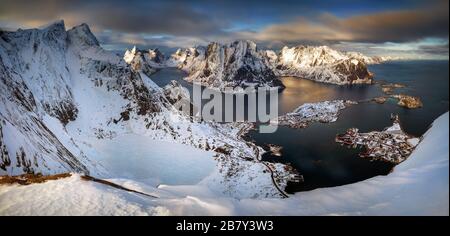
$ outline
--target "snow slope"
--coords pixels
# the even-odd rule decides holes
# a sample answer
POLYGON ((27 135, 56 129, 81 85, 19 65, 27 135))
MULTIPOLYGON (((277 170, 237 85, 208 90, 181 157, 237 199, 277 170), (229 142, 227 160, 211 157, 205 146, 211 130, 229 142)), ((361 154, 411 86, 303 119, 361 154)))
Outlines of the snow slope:
POLYGON ((217 161, 213 159, 214 152, 210 151, 206 151, 185 145, 170 142, 166 142, 154 140, 150 137, 133 134, 125 134, 112 139, 101 139, 95 140, 91 143, 97 153, 93 158, 108 169, 115 178, 124 178, 138 180, 144 183, 156 186, 155 184, 168 184, 173 185, 196 184, 206 177, 210 175, 216 167, 217 161))
POLYGON ((300 192, 287 199, 236 199, 218 196, 201 185, 191 186, 162 186, 155 188, 131 181, 121 180, 111 180, 127 187, 160 197, 153 198, 112 188, 98 183, 82 181, 77 175, 64 179, 26 186, 10 185, 0 186, 0 215, 188 215, 449 215, 449 113, 447 112, 436 120, 424 136, 422 141, 408 159, 397 166, 393 172, 387 176, 376 177, 354 184, 337 187, 319 189, 308 192, 300 192))

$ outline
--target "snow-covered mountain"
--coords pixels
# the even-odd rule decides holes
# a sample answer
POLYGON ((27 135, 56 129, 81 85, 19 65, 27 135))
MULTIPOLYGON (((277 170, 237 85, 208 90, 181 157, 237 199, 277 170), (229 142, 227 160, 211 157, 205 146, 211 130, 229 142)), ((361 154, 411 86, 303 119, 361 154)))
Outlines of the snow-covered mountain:
POLYGON ((0 122, 2 154, 0 166, 3 173, 15 174, 39 171, 52 173, 69 169, 80 172, 89 172, 91 164, 81 150, 69 139, 61 140, 49 128, 45 121, 52 123, 57 120, 61 128, 77 118, 79 113, 71 89, 72 83, 66 55, 69 45, 75 44, 80 47, 89 46, 95 47, 99 44, 90 37, 90 33, 84 24, 66 32, 63 22, 57 22, 44 29, 20 30, 16 32, 1 32, 0 39, 0 97, 1 101, 0 112, 0 122))
MULTIPOLYGON (((106 142, 130 133, 144 137, 158 140, 178 143, 213 152, 217 163, 216 168, 202 183, 215 191, 235 197, 250 197, 281 196, 282 193, 276 187, 283 189, 287 182, 288 168, 282 164, 266 165, 259 161, 264 151, 259 147, 245 141, 240 137, 249 128, 249 124, 219 124, 196 121, 180 112, 172 106, 170 97, 148 77, 139 62, 143 58, 148 62, 157 62, 159 56, 133 50, 127 53, 126 61, 113 53, 102 49, 87 25, 83 24, 66 31, 64 22, 60 21, 41 29, 19 30, 15 32, 0 32, 0 39, 0 175, 4 174, 13 175, 25 173, 36 173, 51 174, 65 172, 76 172, 99 176, 112 176, 109 171, 98 158, 100 150, 95 146, 101 139, 106 142)), ((150 150, 159 147, 146 147, 150 150)))
POLYGON ((264 51, 258 50, 256 44, 251 41, 236 41, 226 45, 222 45, 214 42, 205 47, 198 47, 178 50, 172 57, 172 61, 177 62, 178 68, 189 73, 185 80, 195 83, 200 83, 204 86, 221 90, 227 87, 276 87, 283 88, 282 83, 277 79, 275 74, 271 68, 264 51))
POLYGON ((227 86, 238 87, 252 86, 257 87, 266 86, 284 88, 276 76, 292 76, 304 78, 320 82, 343 85, 348 84, 372 84, 373 74, 369 72, 366 65, 382 63, 390 58, 382 57, 371 57, 355 52, 341 52, 325 46, 314 47, 310 46, 284 47, 278 52, 271 50, 258 50, 255 42, 248 41, 238 41, 225 45, 210 43, 206 48, 202 46, 178 50, 172 55, 167 64, 177 66, 189 74, 184 80, 196 83, 201 83, 208 87, 222 89, 227 86))
POLYGON ((126 63, 131 65, 132 69, 136 71, 140 71, 144 72, 148 76, 154 73, 159 69, 166 67, 165 63, 166 61, 165 56, 157 49, 150 49, 146 51, 137 49, 135 46, 132 50, 126 50, 123 58, 126 63))
POLYGON ((393 60, 393 58, 389 56, 368 56, 363 54, 359 52, 347 52, 346 54, 349 58, 356 59, 368 65, 373 64, 380 64, 388 61, 393 60))
POLYGON ((271 53, 271 60, 275 62, 274 70, 278 76, 294 76, 308 79, 320 82, 343 85, 344 84, 372 84, 373 74, 368 71, 366 64, 361 58, 364 55, 360 54, 349 56, 348 54, 337 51, 325 46, 314 47, 310 46, 300 46, 296 47, 283 47, 277 57, 271 53))

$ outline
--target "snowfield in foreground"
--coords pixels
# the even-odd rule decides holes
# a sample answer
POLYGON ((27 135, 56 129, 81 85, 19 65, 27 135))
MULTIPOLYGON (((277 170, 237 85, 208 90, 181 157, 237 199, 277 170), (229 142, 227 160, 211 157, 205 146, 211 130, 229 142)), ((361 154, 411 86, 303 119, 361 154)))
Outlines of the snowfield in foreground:
POLYGON ((354 184, 338 187, 327 188, 298 193, 287 199, 237 199, 218 196, 203 185, 183 186, 171 186, 163 185, 156 188, 129 180, 110 180, 125 187, 159 197, 155 198, 118 189, 99 183, 83 180, 75 174, 68 178, 25 186, 13 185, 0 185, 0 215, 449 215, 449 113, 447 112, 436 120, 419 145, 407 160, 397 166, 393 172, 387 176, 379 176, 354 184))
POLYGON ((152 185, 163 184, 179 185, 184 184, 196 184, 204 178, 212 173, 218 163, 214 159, 212 151, 206 151, 186 145, 155 140, 149 137, 133 134, 125 134, 112 139, 106 139, 94 140, 92 144, 96 151, 95 160, 109 170, 112 176, 117 177, 137 180, 144 183, 152 185))

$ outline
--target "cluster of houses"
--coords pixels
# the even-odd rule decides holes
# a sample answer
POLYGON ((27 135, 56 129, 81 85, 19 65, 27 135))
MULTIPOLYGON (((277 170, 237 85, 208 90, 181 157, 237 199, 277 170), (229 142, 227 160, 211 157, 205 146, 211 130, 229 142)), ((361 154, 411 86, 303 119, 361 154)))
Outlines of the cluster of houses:
POLYGON ((394 116, 394 122, 393 126, 389 127, 382 131, 374 131, 366 133, 359 133, 358 128, 350 128, 343 134, 338 134, 336 137, 336 142, 349 147, 355 148, 363 146, 365 150, 358 155, 364 158, 369 158, 372 160, 381 160, 397 164, 407 159, 419 142, 420 140, 403 132, 402 130, 397 116, 394 116))

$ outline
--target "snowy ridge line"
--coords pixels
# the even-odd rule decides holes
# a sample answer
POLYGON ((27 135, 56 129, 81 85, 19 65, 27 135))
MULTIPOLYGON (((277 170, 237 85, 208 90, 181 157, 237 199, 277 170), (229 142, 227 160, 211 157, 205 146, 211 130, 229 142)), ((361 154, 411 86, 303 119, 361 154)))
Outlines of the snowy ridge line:
POLYGON ((83 175, 79 177, 83 180, 90 181, 91 181, 99 183, 115 188, 139 194, 150 197, 155 198, 159 198, 156 196, 152 195, 135 190, 127 188, 109 181, 97 178, 87 175, 83 175))

